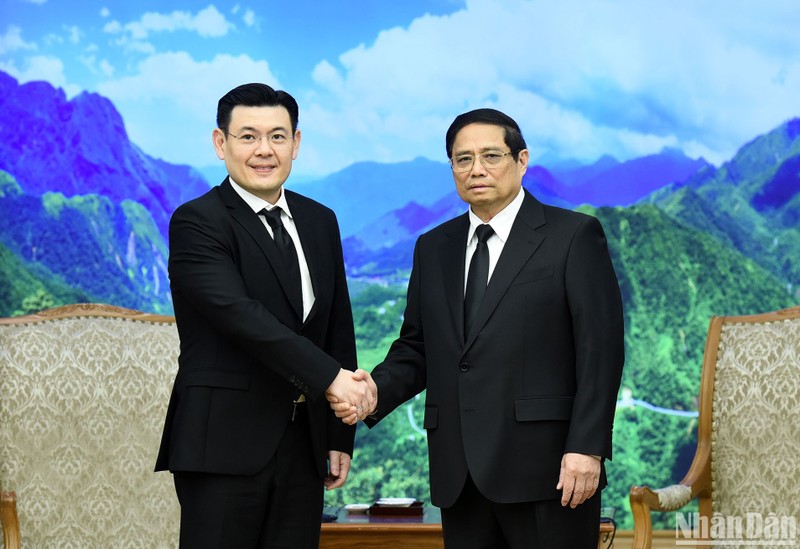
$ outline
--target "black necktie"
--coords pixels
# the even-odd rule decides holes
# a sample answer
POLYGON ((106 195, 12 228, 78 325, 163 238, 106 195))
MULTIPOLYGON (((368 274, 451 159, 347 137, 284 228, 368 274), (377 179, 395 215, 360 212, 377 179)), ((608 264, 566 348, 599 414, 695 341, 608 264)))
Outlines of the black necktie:
POLYGON ((485 293, 488 281, 489 267, 489 250, 486 242, 494 233, 492 227, 486 223, 475 228, 478 241, 475 251, 471 259, 467 279, 464 308, 464 322, 465 330, 464 335, 466 340, 485 293))
POLYGON ((298 256, 292 239, 286 230, 281 219, 281 207, 276 207, 271 210, 264 209, 259 212, 260 215, 264 215, 273 233, 273 238, 278 249, 284 261, 287 270, 290 286, 287 293, 289 294, 290 300, 295 307, 302 312, 302 294, 301 279, 298 256))

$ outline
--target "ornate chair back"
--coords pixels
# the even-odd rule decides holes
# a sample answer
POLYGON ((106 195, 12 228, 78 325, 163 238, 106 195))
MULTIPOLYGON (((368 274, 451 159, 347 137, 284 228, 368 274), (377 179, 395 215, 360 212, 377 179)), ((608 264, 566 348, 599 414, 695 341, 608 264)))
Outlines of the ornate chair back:
POLYGON ((655 490, 642 486, 631 488, 631 506, 635 522, 634 549, 650 547, 652 542, 650 510, 676 511, 697 496, 699 503, 699 524, 691 524, 705 539, 737 536, 775 540, 795 540, 800 546, 800 498, 797 493, 800 486, 800 307, 758 315, 713 317, 710 324, 703 363, 698 430, 698 444, 693 462, 683 480, 677 485, 655 490))
POLYGON ((173 317, 157 316, 105 305, 83 304, 52 309, 35 315, 0 320, 0 484, 4 490, 1 516, 7 549, 22 540, 23 547, 85 548, 90 547, 172 547, 177 541, 180 513, 170 475, 152 472, 180 347, 173 317), (18 533, 13 511, 18 508, 18 533))
POLYGON ((755 513, 766 517, 771 513, 778 517, 793 517, 800 519, 800 371, 800 307, 787 314, 776 314, 751 317, 729 317, 716 320, 720 327, 712 402, 711 445, 711 489, 712 511, 725 516, 746 518, 748 513, 755 513))

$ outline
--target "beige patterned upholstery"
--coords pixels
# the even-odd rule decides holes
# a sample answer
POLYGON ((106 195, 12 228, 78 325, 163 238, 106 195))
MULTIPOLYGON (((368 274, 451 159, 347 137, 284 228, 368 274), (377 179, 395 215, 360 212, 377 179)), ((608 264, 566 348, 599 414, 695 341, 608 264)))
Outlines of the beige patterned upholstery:
POLYGON ((630 499, 635 525, 633 549, 650 548, 652 541, 650 510, 669 511, 678 509, 697 496, 700 516, 741 517, 756 514, 766 519, 770 513, 800 525, 800 497, 797 492, 800 480, 800 306, 773 313, 734 317, 714 317, 710 325, 702 372, 697 451, 689 471, 680 484, 657 490, 636 486, 631 489, 630 499))
MULTIPOLYGON (((110 306, 86 304, 62 307, 31 316, 0 320, 0 487, 16 493, 21 543, 25 549, 50 548, 176 548, 180 513, 169 473, 154 474, 153 470, 171 386, 177 367, 179 343, 173 318, 145 314, 110 306)), ((9 509, 14 504, 8 491, 3 496, 3 521, 6 549, 16 544, 9 509)))

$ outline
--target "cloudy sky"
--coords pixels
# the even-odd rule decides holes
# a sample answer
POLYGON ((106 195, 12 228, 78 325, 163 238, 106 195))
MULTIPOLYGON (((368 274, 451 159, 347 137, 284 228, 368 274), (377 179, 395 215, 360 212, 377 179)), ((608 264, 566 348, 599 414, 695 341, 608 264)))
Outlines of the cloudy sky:
POLYGON ((669 2, 647 0, 291 0, 232 3, 213 0, 160 2, 0 0, 0 68, 20 81, 47 80, 71 97, 88 90, 109 97, 121 112, 132 141, 152 156, 201 168, 219 165, 210 142, 218 97, 243 82, 262 81, 293 93, 300 103, 303 142, 294 173, 307 177, 329 174, 357 161, 399 162, 421 156, 444 162, 444 131, 457 113, 487 105, 507 112, 520 123, 535 161, 574 159, 589 162, 606 153, 623 160, 674 146, 718 164, 730 158, 741 145, 800 113, 800 12, 796 0, 680 0, 669 2))

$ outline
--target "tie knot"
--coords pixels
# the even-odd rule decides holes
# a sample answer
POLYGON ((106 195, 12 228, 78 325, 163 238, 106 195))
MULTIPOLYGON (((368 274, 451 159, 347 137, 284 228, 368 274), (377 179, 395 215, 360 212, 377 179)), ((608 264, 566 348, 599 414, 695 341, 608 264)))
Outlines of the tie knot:
POLYGON ((263 209, 258 213, 265 216, 267 222, 273 230, 283 225, 281 218, 281 207, 275 207, 271 210, 263 209))
POLYGON ((476 233, 479 243, 485 243, 494 233, 494 231, 490 225, 486 224, 481 224, 476 229, 476 233))

